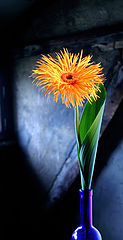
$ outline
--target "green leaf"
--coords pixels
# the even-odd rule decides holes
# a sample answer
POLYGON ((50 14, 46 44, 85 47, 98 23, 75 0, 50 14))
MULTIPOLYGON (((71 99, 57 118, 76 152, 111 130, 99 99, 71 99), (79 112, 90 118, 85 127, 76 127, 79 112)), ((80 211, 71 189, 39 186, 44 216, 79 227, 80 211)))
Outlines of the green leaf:
POLYGON ((99 97, 95 102, 94 99, 91 105, 88 101, 86 104, 82 115, 79 127, 79 134, 80 144, 78 152, 78 155, 81 167, 80 168, 81 174, 83 175, 84 181, 81 187, 90 189, 91 187, 92 178, 94 169, 96 155, 99 137, 100 130, 102 119, 104 108, 106 96, 106 92, 104 87, 101 83, 100 85, 100 92, 98 92, 99 97))

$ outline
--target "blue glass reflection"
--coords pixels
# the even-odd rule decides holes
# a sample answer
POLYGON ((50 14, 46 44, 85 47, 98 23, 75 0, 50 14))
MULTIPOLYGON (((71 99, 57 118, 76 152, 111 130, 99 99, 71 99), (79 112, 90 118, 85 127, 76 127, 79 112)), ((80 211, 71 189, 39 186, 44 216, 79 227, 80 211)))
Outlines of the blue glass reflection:
POLYGON ((101 234, 100 233, 92 224, 92 197, 93 191, 91 190, 81 190, 79 191, 80 193, 80 226, 73 232, 72 236, 72 240, 102 240, 101 234))

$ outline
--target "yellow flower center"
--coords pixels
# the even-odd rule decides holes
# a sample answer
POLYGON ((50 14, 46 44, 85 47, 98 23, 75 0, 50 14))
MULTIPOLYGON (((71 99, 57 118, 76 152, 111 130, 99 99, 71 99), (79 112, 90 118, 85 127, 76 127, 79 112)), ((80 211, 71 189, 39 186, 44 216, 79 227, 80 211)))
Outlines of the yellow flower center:
POLYGON ((73 73, 63 73, 61 76, 61 78, 63 81, 68 83, 71 84, 75 83, 75 82, 77 79, 76 75, 73 73))

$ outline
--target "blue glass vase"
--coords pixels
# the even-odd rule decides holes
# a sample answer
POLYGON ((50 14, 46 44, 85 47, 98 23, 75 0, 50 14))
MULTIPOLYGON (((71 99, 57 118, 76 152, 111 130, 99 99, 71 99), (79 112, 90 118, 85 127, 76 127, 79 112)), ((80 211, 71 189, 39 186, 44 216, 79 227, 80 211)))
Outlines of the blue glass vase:
POLYGON ((92 200, 93 190, 79 190, 80 196, 80 226, 74 231, 72 235, 72 239, 70 240, 102 240, 102 238, 100 233, 92 224, 92 200))

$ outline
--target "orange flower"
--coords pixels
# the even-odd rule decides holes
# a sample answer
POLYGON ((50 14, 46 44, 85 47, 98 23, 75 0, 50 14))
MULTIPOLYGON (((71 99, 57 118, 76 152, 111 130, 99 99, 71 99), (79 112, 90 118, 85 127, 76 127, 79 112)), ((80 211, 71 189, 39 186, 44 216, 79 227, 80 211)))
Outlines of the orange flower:
POLYGON ((60 93, 62 98, 62 103, 65 103, 66 107, 71 107, 71 103, 74 108, 75 106, 75 101, 79 106, 84 104, 86 98, 91 103, 92 99, 96 100, 98 96, 96 92, 99 90, 99 84, 104 82, 104 78, 102 72, 101 63, 94 64, 94 62, 90 62, 92 56, 87 56, 83 58, 82 57, 83 50, 81 50, 80 57, 78 52, 78 54, 69 53, 67 49, 63 49, 60 53, 56 53, 56 58, 51 57, 49 54, 47 56, 43 55, 37 62, 36 68, 33 71, 32 75, 37 86, 41 86, 41 91, 45 90, 44 97, 48 93, 48 97, 52 91, 54 95, 54 100, 57 102, 60 93))

